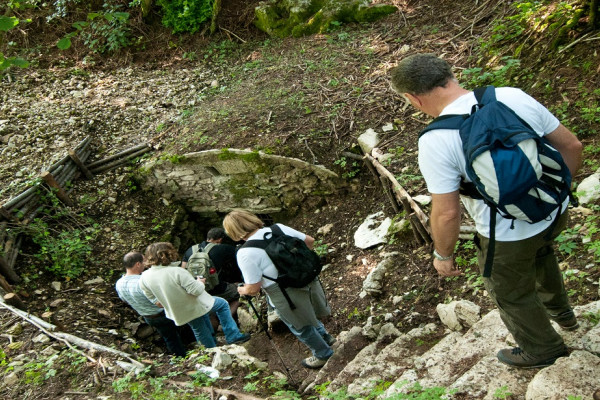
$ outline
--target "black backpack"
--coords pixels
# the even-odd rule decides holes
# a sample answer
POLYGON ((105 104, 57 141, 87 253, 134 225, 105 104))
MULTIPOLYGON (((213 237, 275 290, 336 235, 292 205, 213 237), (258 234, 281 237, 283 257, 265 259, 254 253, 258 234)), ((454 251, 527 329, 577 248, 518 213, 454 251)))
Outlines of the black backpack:
POLYGON ((287 294, 284 288, 301 288, 306 286, 317 278, 322 269, 320 257, 312 250, 308 248, 305 242, 301 239, 284 234, 280 227, 276 225, 271 226, 272 235, 268 238, 269 233, 265 233, 263 240, 249 240, 240 248, 247 247, 263 248, 279 272, 277 279, 264 275, 262 276, 277 283, 282 290, 284 296, 292 309, 296 309, 294 305, 287 294))

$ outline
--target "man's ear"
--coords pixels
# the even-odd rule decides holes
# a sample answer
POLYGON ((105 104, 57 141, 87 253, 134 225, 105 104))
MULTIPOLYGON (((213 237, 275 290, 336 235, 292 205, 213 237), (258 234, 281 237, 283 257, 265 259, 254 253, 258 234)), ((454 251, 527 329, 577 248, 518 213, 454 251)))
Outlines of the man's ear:
POLYGON ((417 96, 410 93, 404 93, 405 97, 410 101, 412 105, 418 108, 419 108, 422 106, 422 102, 420 98, 417 96))

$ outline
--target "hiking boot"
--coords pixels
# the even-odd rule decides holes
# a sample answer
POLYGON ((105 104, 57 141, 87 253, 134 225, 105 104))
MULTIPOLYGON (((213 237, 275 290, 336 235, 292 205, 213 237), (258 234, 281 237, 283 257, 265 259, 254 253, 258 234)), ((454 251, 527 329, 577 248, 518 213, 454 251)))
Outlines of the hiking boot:
POLYGON ((303 359, 301 363, 304 367, 314 369, 318 369, 322 367, 327 363, 327 359, 320 359, 314 356, 311 356, 311 357, 303 359))
POLYGON ((250 334, 242 334, 239 338, 231 342, 230 344, 241 344, 246 342, 250 340, 251 336, 250 334))
POLYGON ((327 333, 323 336, 324 341, 328 344, 326 345, 332 346, 337 341, 336 338, 331 335, 327 333))
POLYGON ((524 352, 519 346, 511 349, 503 349, 498 352, 497 355, 498 360, 503 363, 515 367, 528 369, 529 368, 539 368, 551 365, 555 362, 557 358, 568 356, 569 354, 565 346, 563 351, 559 352, 552 356, 545 355, 541 356, 534 356, 524 352))
POLYGON ((576 330, 579 326, 577 319, 574 314, 573 310, 569 310, 555 315, 550 314, 549 317, 553 320, 564 330, 571 331, 576 330))

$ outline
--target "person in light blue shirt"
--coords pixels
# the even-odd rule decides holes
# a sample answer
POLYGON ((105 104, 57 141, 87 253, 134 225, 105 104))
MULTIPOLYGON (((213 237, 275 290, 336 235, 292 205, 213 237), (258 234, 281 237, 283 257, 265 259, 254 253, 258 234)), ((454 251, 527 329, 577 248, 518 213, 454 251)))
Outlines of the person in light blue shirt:
POLYGON ((144 294, 140 288, 139 283, 144 267, 142 254, 138 252, 131 252, 124 255, 123 263, 126 273, 116 283, 115 288, 120 299, 128 304, 139 314, 143 317, 147 324, 151 326, 157 330, 164 340, 169 352, 177 356, 182 357, 186 356, 186 350, 177 327, 173 321, 165 316, 164 309, 159 307, 151 302, 144 294))

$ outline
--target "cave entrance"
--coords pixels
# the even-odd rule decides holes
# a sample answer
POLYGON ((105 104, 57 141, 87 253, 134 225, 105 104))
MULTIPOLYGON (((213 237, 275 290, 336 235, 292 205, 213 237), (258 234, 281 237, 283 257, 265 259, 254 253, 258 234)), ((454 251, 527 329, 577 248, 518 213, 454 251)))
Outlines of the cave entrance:
MULTIPOLYGON (((210 229, 217 227, 222 227, 222 223, 224 218, 228 212, 201 213, 180 209, 177 213, 173 222, 173 228, 171 234, 173 244, 178 251, 180 255, 183 255, 189 247, 206 240, 207 234, 210 229)), ((270 226, 275 220, 273 216, 269 214, 256 214, 265 224, 265 226, 270 226)), ((235 246, 244 242, 236 242, 227 236, 222 243, 230 244, 235 246)), ((278 218, 276 222, 280 222, 278 218)))

